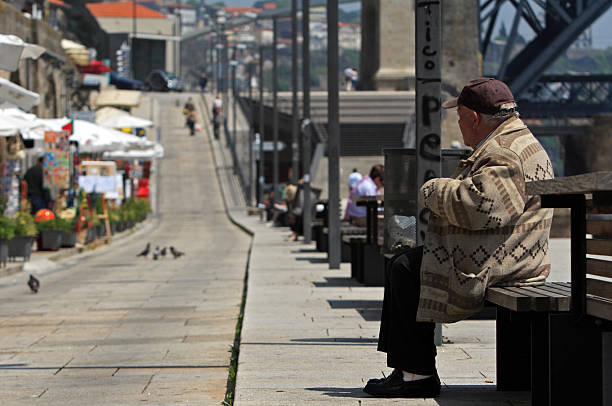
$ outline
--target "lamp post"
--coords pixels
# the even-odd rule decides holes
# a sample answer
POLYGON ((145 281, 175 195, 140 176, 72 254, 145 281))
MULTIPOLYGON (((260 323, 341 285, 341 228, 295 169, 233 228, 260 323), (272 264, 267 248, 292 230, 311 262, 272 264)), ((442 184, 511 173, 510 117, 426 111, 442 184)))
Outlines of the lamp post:
MULTIPOLYGON (((303 165, 303 202, 304 206, 303 215, 303 234, 304 244, 310 244, 312 241, 312 232, 311 219, 312 209, 310 180, 311 148, 310 125, 304 125, 303 130, 302 165, 303 165)), ((310 33, 309 26, 309 0, 302 0, 302 76, 303 83, 302 87, 303 97, 302 103, 303 111, 303 123, 307 124, 310 119, 310 61, 309 38, 310 33)))
MULTIPOLYGON (((237 62, 234 58, 229 63, 231 70, 231 82, 232 104, 232 129, 231 136, 229 139, 230 146, 233 152, 233 156, 236 156, 235 145, 237 127, 236 124, 236 74, 237 62)), ((234 162, 234 173, 236 173, 238 162, 234 162)), ((234 57, 235 59, 235 49, 234 51, 234 57)))
POLYGON ((277 50, 278 46, 278 26, 277 17, 273 17, 273 178, 274 202, 276 203, 280 202, 279 195, 279 156, 278 145, 279 131, 278 108, 278 54, 277 50))
POLYGON ((264 152, 263 148, 265 128, 264 125, 264 47, 260 45, 259 52, 259 137, 260 141, 259 146, 258 179, 258 204, 263 204, 263 189, 265 181, 264 170, 264 152))
POLYGON ((253 145, 254 123, 253 104, 252 86, 253 64, 249 62, 248 67, 248 82, 249 116, 248 118, 249 122, 248 143, 249 165, 248 177, 249 181, 248 186, 248 202, 249 206, 253 206, 254 186, 255 183, 253 177, 254 173, 253 168, 253 145))
POLYGON ((298 124, 298 100, 297 96, 298 78, 298 65, 297 28, 297 0, 292 0, 291 4, 292 44, 291 82, 292 90, 292 105, 291 128, 292 163, 291 165, 292 171, 290 181, 295 184, 298 178, 299 167, 298 124))
POLYGON ((339 225, 339 159, 340 137, 339 112, 339 94, 338 73, 339 69, 338 40, 338 0, 327 0, 327 25, 328 33, 327 56, 328 89, 328 191, 329 202, 328 207, 328 217, 329 269, 339 269, 341 260, 340 253, 341 246, 339 225))

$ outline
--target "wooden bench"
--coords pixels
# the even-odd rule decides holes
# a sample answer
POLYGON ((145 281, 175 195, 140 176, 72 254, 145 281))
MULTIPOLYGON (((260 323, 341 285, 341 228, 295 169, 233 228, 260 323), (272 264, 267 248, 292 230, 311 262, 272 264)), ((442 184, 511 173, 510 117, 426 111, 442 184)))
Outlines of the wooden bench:
MULTIPOLYGON (((349 245, 343 242, 344 236, 365 236, 366 228, 364 227, 357 226, 346 221, 341 221, 340 226, 341 250, 341 262, 351 262, 351 249, 349 245)), ((324 252, 328 252, 329 245, 328 242, 328 228, 326 225, 322 230, 321 246, 324 248, 324 252)))
POLYGON ((603 404, 603 349, 602 332, 611 330, 612 310, 612 260, 591 257, 591 255, 612 256, 612 221, 594 216, 612 212, 612 172, 591 174, 527 183, 527 195, 541 195, 543 207, 571 207, 571 283, 549 282, 541 286, 525 287, 490 287, 486 293, 486 300, 497 308, 496 329, 497 390, 531 390, 532 405, 590 404, 603 404), (587 233, 598 237, 589 237, 587 233))

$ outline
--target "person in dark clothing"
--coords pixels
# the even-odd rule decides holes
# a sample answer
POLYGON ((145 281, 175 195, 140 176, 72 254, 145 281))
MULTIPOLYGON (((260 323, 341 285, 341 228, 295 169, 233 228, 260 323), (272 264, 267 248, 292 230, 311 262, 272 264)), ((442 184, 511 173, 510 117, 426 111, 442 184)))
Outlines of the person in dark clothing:
POLYGON ((202 74, 199 80, 199 84, 201 88, 201 92, 203 93, 206 91, 207 81, 208 81, 207 77, 205 73, 202 73, 202 74))
POLYGON ((24 179, 27 183, 28 191, 27 189, 28 198, 31 204, 31 211, 33 215, 35 213, 39 210, 47 207, 44 197, 44 184, 43 186, 44 173, 43 169, 44 157, 39 157, 36 164, 28 169, 24 175, 24 179))

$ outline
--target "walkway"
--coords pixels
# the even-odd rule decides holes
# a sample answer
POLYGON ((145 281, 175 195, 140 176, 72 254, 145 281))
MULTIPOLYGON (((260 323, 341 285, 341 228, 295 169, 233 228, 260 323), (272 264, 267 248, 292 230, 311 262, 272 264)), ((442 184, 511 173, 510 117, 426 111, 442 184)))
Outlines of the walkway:
POLYGON ((224 400, 230 355, 241 298, 250 237, 229 222, 225 214, 207 139, 200 134, 189 138, 181 113, 187 95, 156 94, 150 113, 161 128, 161 138, 166 156, 158 168, 159 224, 111 246, 63 261, 59 269, 40 275, 41 291, 35 296, 26 289, 25 275, 0 279, 0 397, 4 404, 79 405, 193 404, 219 405, 224 400), (160 247, 172 245, 187 254, 175 261, 170 254, 158 261, 135 258, 147 242, 160 247))

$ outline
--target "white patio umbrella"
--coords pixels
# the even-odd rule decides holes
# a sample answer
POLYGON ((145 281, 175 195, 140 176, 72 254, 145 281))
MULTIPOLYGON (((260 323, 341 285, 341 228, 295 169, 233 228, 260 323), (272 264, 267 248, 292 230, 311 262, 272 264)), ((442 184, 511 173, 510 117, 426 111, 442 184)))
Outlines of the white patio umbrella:
POLYGON ((28 139, 39 138, 35 130, 40 129, 43 134, 45 128, 44 124, 38 121, 35 115, 26 113, 16 108, 12 108, 10 109, 0 109, 0 136, 11 136, 16 135, 19 131, 23 135, 24 139, 28 139), (34 134, 34 137, 29 136, 34 134))
POLYGON ((139 150, 134 149, 130 150, 109 151, 104 153, 102 157, 115 160, 129 160, 131 159, 148 160, 155 158, 164 158, 164 150, 162 145, 155 143, 155 145, 151 148, 139 150))
MULTIPOLYGON (((73 133, 69 139, 79 142, 79 151, 86 152, 101 152, 128 149, 143 149, 150 148, 154 143, 133 135, 117 131, 83 120, 74 120, 73 133)), ((48 125, 55 131, 61 131, 63 127, 71 120, 65 118, 59 119, 50 119, 40 120, 48 125)))
POLYGON ((99 124, 106 127, 113 128, 144 128, 151 127, 155 124, 153 122, 142 118, 137 117, 127 114, 120 114, 108 118, 102 121, 96 122, 99 124))
POLYGON ((8 107, 16 106, 24 110, 28 110, 39 103, 39 95, 24 88, 8 80, 0 78, 0 105, 8 104, 8 107))
POLYGON ((0 53, 3 57, 0 60, 0 69, 11 71, 14 71, 18 69, 18 64, 20 59, 29 58, 36 59, 46 51, 45 48, 38 45, 26 43, 20 38, 14 35, 0 34, 0 53))

